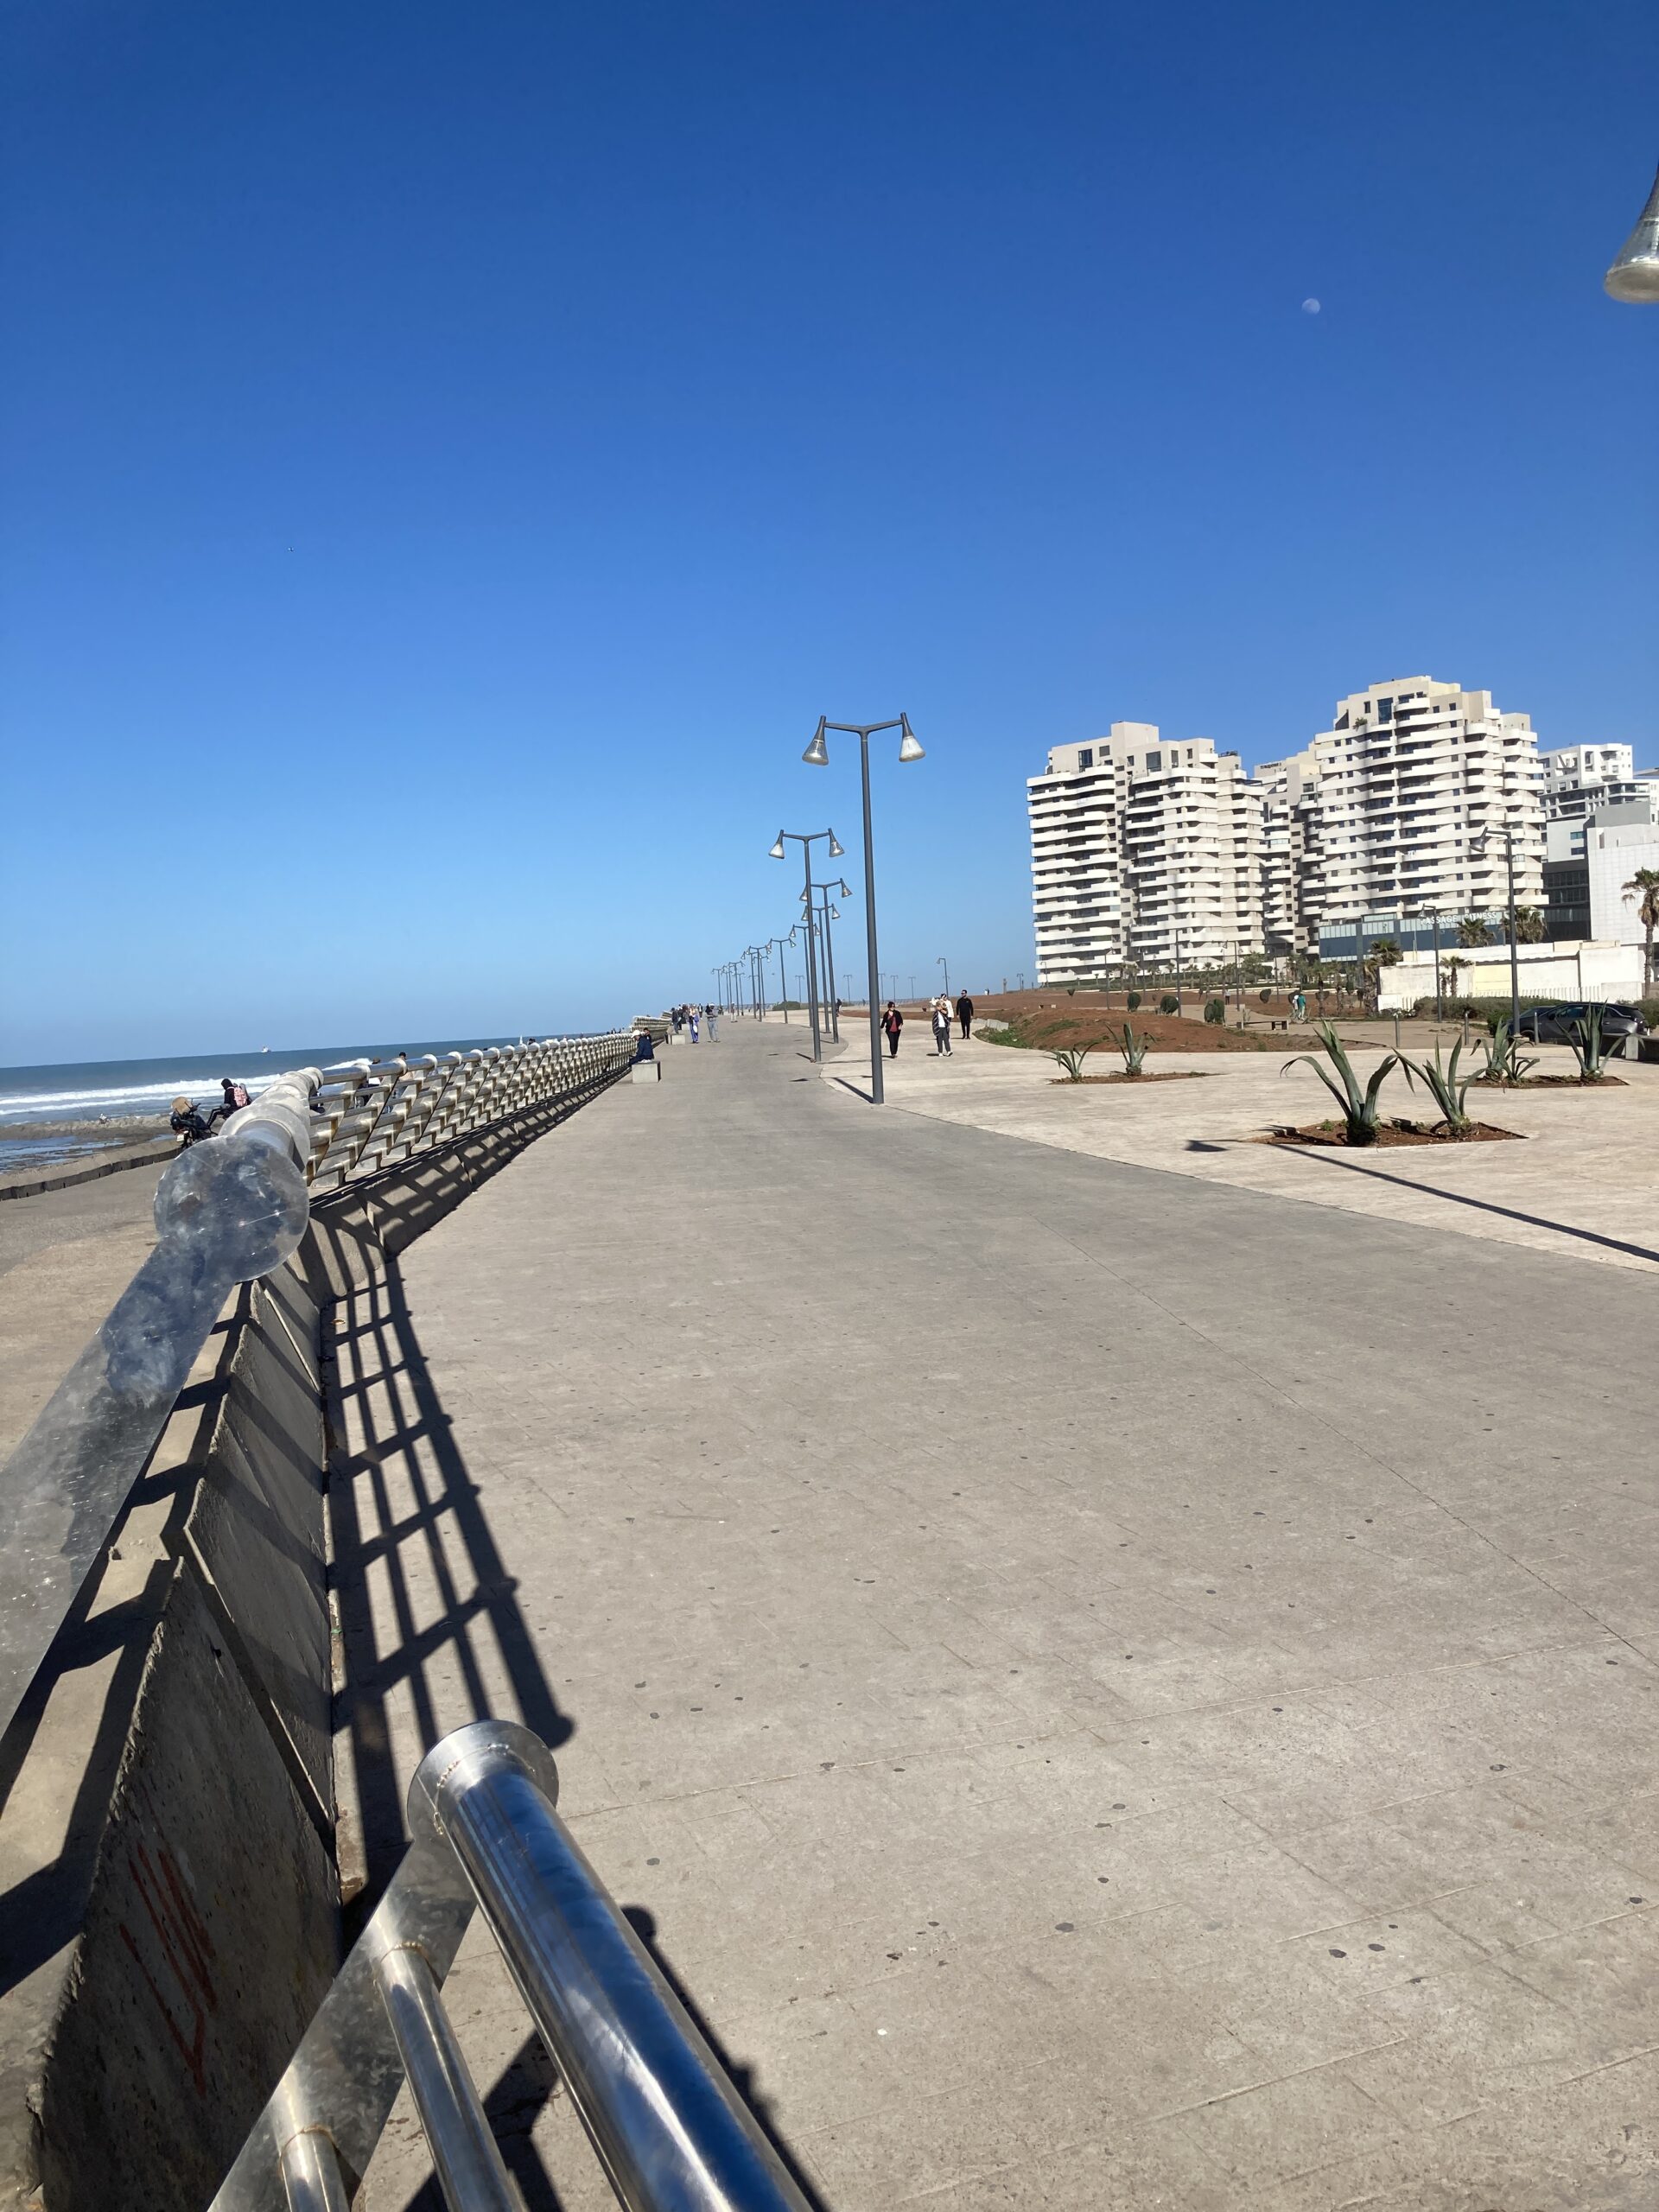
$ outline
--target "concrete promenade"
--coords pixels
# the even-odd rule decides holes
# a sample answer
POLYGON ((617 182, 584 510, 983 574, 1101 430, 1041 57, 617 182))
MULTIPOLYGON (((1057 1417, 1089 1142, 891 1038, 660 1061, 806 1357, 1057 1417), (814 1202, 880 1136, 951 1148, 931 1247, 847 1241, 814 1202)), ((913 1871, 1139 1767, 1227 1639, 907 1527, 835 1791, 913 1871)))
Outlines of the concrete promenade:
MULTIPOLYGON (((340 1317, 333 1515, 346 1675, 336 1757, 368 1894, 396 1858, 398 1798, 423 1744, 477 1711, 518 1711, 556 1742, 567 1816, 613 1894, 634 1912, 825 2205, 1307 2212, 1647 2212, 1659 2196, 1659 1669, 1650 1427, 1656 1287, 1633 1271, 1313 1205, 864 1104, 798 1057, 801 1031, 728 1022, 716 1045, 669 1050, 661 1085, 620 1087, 550 1134, 413 1246, 397 1275, 340 1317)), ((611 2202, 485 1938, 474 1936, 451 1982, 454 2009, 531 2212, 611 2202)), ((361 2200, 374 2212, 411 2205, 426 2168, 403 2107, 361 2200)))

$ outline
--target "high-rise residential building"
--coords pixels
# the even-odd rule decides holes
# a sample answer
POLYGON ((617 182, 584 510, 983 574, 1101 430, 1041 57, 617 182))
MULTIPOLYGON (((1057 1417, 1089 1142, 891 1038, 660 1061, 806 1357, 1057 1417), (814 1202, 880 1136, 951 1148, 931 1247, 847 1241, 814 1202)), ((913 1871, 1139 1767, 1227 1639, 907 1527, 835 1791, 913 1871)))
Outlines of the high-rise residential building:
POLYGON ((1038 982, 1098 975, 1127 957, 1127 913, 1130 903, 1123 874, 1122 787, 1127 780, 1112 753, 1112 741, 1133 733, 1157 738, 1150 725, 1114 724, 1111 739, 1088 745, 1065 745, 1050 748, 1046 772, 1028 781, 1038 982))
MULTIPOLYGON (((1246 774, 1237 757, 1202 739, 1168 743, 1150 723, 1115 723, 1105 739, 1051 749, 1046 773, 1029 780, 1039 981, 1094 975, 1128 959, 1153 971, 1217 964, 1253 950, 1283 955, 1362 939, 1379 929, 1408 937, 1414 923, 1500 915, 1508 900, 1505 832, 1512 842, 1516 904, 1544 903, 1545 774, 1529 716, 1496 709, 1491 694, 1419 676, 1373 685, 1338 702, 1330 727, 1303 749, 1246 774)), ((1577 747, 1560 756, 1560 788, 1576 777, 1592 810, 1632 787, 1629 747, 1577 747)))
POLYGON ((1233 752, 1217 752, 1211 740, 1164 741, 1155 725, 1121 721, 1092 744, 1052 747, 1046 773, 1028 780, 1039 983, 1096 975, 1128 959, 1153 972, 1216 964, 1262 949, 1262 795, 1233 752))
POLYGON ((1542 898, 1543 817, 1538 746, 1528 716, 1496 710, 1491 695, 1424 677, 1376 684, 1338 702, 1332 728, 1313 741, 1320 766, 1317 803, 1318 864, 1312 875, 1313 925, 1375 912, 1468 914, 1497 911, 1506 899, 1505 830, 1513 835, 1516 903, 1538 904, 1542 898))
POLYGON ((1639 779, 1635 769, 1633 747, 1627 744, 1584 745, 1548 751, 1540 756, 1544 773, 1543 802, 1547 820, 1581 820, 1597 810, 1643 798, 1652 784, 1652 771, 1639 779))
POLYGON ((1317 844, 1314 804, 1320 771, 1317 752, 1312 748, 1258 766, 1255 779, 1261 790, 1262 810, 1262 874, 1263 931, 1267 952, 1279 957, 1303 950, 1308 939, 1305 916, 1311 904, 1309 880, 1315 865, 1317 844))

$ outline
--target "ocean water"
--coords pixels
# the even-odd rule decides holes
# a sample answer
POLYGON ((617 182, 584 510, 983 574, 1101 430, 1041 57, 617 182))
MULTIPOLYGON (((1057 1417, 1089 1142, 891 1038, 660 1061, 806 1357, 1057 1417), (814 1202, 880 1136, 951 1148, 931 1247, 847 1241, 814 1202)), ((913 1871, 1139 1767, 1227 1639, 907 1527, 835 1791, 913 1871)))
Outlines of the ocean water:
POLYGON ((134 1117, 165 1120, 173 1099, 183 1094, 206 1108, 219 1102, 221 1077, 240 1080, 255 1096, 283 1071, 308 1066, 328 1067, 362 1058, 377 1058, 404 1050, 412 1057, 519 1042, 516 1038, 470 1039, 242 1052, 0 1069, 0 1172, 54 1164, 95 1153, 112 1141, 131 1141, 132 1133, 99 1126, 134 1117), (22 1134, 22 1124, 67 1124, 48 1134, 22 1134))

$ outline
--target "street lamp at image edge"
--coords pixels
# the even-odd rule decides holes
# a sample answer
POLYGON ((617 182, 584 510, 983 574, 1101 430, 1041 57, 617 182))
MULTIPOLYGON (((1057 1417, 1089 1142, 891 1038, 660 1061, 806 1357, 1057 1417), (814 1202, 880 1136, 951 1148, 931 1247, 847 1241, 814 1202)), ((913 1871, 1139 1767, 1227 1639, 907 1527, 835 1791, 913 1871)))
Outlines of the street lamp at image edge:
POLYGON ((1641 216, 1604 279, 1605 290, 1616 300, 1632 304, 1659 303, 1659 178, 1658 175, 1641 216))
POLYGON ((781 830, 772 847, 769 849, 768 856, 779 861, 785 857, 784 834, 781 830))

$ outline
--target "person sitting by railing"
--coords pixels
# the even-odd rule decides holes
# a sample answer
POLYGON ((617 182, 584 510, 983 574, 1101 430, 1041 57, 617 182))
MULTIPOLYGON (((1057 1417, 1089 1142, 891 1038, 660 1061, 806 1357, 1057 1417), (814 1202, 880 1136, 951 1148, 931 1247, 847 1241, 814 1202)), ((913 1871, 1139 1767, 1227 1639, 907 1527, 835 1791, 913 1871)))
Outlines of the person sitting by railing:
POLYGON ((182 1148, 211 1136, 214 1131, 210 1122, 203 1117, 193 1101, 183 1096, 173 1100, 170 1116, 170 1128, 181 1138, 182 1148))

